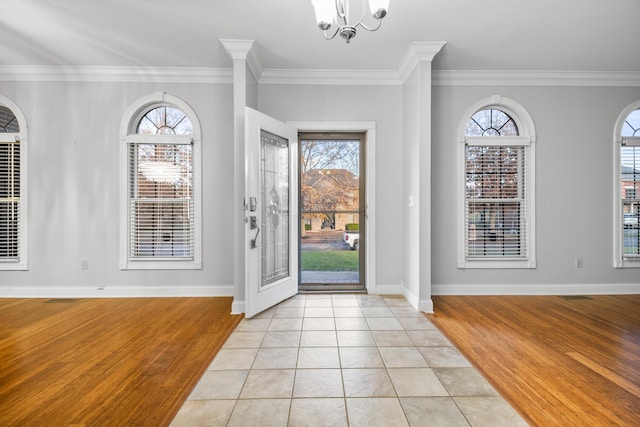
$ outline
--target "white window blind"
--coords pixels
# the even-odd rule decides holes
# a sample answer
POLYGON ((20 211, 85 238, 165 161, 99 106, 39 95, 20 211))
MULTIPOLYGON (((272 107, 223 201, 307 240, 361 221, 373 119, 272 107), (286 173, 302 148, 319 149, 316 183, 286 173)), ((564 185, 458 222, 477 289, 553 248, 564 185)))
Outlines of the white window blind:
MULTIPOLYGON (((465 176, 465 221, 466 239, 465 258, 470 259, 509 259, 527 258, 527 229, 526 158, 526 145, 481 145, 484 138, 478 138, 466 145, 465 176)), ((502 140, 508 143, 508 137, 502 140)), ((490 138, 495 141, 500 138, 490 138)))
POLYGON ((20 167, 21 163, 20 154, 20 143, 18 139, 15 135, 7 134, 0 134, 0 262, 20 262, 20 256, 20 167))
POLYGON ((621 230, 622 260, 640 260, 640 157, 640 137, 623 139, 620 151, 620 171, 619 180, 621 200, 621 217, 622 225, 621 230))
POLYGON ((169 259, 191 260, 194 256, 194 209, 193 180, 193 146, 191 138, 171 135, 155 135, 151 137, 140 136, 128 138, 129 149, 128 182, 129 190, 129 258, 133 260, 152 259, 156 260, 169 259))

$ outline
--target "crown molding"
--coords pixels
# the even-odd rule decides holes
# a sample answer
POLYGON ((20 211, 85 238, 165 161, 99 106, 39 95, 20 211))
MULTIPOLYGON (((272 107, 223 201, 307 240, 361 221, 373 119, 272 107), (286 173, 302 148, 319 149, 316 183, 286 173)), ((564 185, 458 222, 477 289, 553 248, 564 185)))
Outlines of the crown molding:
POLYGON ((415 42, 411 43, 400 64, 398 73, 400 80, 404 83, 416 67, 421 62, 431 62, 435 56, 444 46, 447 42, 442 41, 440 42, 415 42))
POLYGON ((432 73, 434 86, 545 86, 602 87, 640 87, 640 72, 613 72, 591 71, 561 71, 539 70, 439 70, 432 73))
POLYGON ((230 55, 233 60, 245 60, 256 81, 260 81, 264 68, 254 48, 254 40, 221 39, 220 40, 221 43, 230 55))
MULTIPOLYGON (((0 81, 11 82, 121 82, 148 83, 233 84, 233 74, 231 68, 185 67, 129 67, 107 66, 25 66, 5 65, 0 67, 0 81)), ((640 87, 640 72, 632 72, 509 70, 432 70, 433 86, 547 86, 584 87, 640 87)), ((306 70, 284 69, 264 69, 260 63, 252 48, 246 56, 248 66, 260 84, 299 85, 402 85, 404 81, 402 77, 423 58, 429 58, 430 53, 408 55, 403 63, 402 71, 388 70, 306 70)))
POLYGON ((228 52, 232 59, 238 59, 242 60, 246 59, 254 44, 254 40, 230 39, 219 39, 220 43, 224 46, 225 50, 228 52))
POLYGON ((106 66, 0 66, 0 81, 47 82, 126 82, 147 83, 151 82, 172 83, 192 83, 225 84, 232 83, 232 70, 224 68, 188 67, 128 67, 106 66))
POLYGON ((265 69, 259 82, 261 84, 302 85, 398 85, 402 84, 396 71, 392 70, 308 70, 282 69, 265 69))

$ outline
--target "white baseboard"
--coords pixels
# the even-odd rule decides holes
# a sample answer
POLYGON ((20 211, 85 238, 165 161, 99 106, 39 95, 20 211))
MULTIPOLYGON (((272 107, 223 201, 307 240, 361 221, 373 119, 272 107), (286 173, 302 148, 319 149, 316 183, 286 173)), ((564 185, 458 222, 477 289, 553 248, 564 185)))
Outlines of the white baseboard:
POLYGON ((414 294, 406 288, 403 287, 403 294, 409 303, 417 310, 423 312, 429 313, 433 313, 433 303, 431 298, 424 299, 420 300, 419 297, 414 294))
POLYGON ((24 287, 0 287, 0 297, 5 298, 104 298, 139 297, 212 297, 233 296, 233 286, 182 286, 150 287, 130 286, 80 287, 24 287))
POLYGON ((419 297, 402 285, 386 285, 382 286, 379 286, 375 289, 379 292, 376 293, 382 294, 403 295, 411 305, 416 310, 428 313, 433 313, 433 303, 431 298, 420 300, 419 297))
POLYGON ((490 285, 480 284, 468 284, 460 285, 450 284, 432 285, 432 295, 546 295, 609 295, 632 294, 640 294, 640 283, 628 283, 624 284, 494 284, 490 285))
POLYGON ((419 298, 409 290, 406 287, 402 286, 402 294, 412 306, 413 307, 417 310, 419 306, 419 298))
POLYGON ((434 307, 433 302, 431 298, 427 299, 425 299, 420 301, 418 305, 418 310, 422 312, 429 313, 433 313, 434 311, 434 307))
POLYGON ((245 301, 243 300, 234 300, 232 303, 231 313, 232 315, 245 313, 245 301))
POLYGON ((375 294, 388 295, 404 295, 404 288, 403 286, 399 284, 395 285, 381 285, 377 284, 375 288, 375 294))

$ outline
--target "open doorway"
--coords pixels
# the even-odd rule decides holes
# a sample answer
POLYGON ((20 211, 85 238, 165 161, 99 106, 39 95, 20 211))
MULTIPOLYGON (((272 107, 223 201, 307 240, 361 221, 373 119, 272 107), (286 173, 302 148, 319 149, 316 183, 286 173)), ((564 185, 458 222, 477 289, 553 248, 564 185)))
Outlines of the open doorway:
POLYGON ((365 162, 365 133, 304 133, 299 134, 300 165, 299 170, 299 207, 300 229, 299 248, 300 272, 299 289, 303 291, 362 291, 366 290, 365 277, 366 224, 365 217, 365 162))

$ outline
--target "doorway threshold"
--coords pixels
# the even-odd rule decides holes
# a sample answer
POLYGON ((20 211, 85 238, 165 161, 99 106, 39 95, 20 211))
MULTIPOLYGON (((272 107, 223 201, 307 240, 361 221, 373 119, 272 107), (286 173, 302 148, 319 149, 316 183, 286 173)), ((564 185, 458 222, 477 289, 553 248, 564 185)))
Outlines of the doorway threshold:
POLYGON ((366 293, 366 288, 362 284, 356 283, 300 283, 298 288, 299 292, 317 292, 338 293, 345 292, 352 293, 356 292, 361 293, 366 293))
POLYGON ((298 292, 300 294, 363 294, 367 294, 367 290, 360 287, 357 289, 345 289, 344 287, 338 288, 332 286, 312 287, 301 285, 298 292))

